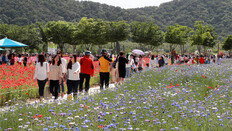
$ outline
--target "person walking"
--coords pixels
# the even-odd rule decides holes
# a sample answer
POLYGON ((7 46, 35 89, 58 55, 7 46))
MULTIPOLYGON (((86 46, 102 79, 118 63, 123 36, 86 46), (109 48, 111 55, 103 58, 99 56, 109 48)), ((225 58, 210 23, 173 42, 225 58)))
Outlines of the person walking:
POLYGON ((118 56, 116 57, 112 56, 113 60, 114 58, 111 68, 111 81, 115 83, 119 82, 118 81, 118 64, 117 60, 118 56))
POLYGON ((132 67, 133 64, 134 66, 134 60, 132 55, 130 54, 126 57, 128 57, 128 64, 126 64, 126 78, 127 78, 131 77, 132 67))
POLYGON ((159 67, 163 67, 165 63, 164 59, 161 55, 159 62, 158 60, 159 66, 159 67))
POLYGON ((149 61, 150 69, 152 69, 156 68, 157 62, 157 58, 156 60, 155 55, 152 55, 149 61))
POLYGON ((2 57, 2 64, 7 64, 7 56, 5 52, 2 57))
POLYGON ((23 61, 22 55, 20 53, 18 56, 18 64, 21 65, 23 61))
POLYGON ((200 63, 199 60, 199 56, 197 55, 195 59, 196 63, 199 64, 200 63))
POLYGON ((140 54, 138 64, 138 71, 141 72, 142 72, 144 67, 144 62, 146 61, 144 61, 142 56, 140 54))
POLYGON ((80 77, 79 79, 80 71, 80 65, 78 61, 77 60, 77 56, 75 55, 72 56, 71 54, 69 62, 67 65, 67 73, 65 73, 65 77, 67 78, 67 82, 66 82, 68 90, 67 94, 68 94, 69 97, 71 97, 71 93, 73 93, 73 96, 75 100, 77 97, 78 87, 80 83, 80 77))
POLYGON ((13 66, 15 62, 15 57, 14 59, 15 55, 13 54, 14 53, 10 54, 9 61, 10 59, 10 65, 12 65, 13 66))
POLYGON ((55 95, 55 99, 59 99, 58 98, 59 85, 61 84, 62 73, 61 58, 58 55, 54 56, 54 57, 52 61, 52 63, 50 67, 49 76, 49 84, 50 92, 51 92, 54 97, 55 95))
POLYGON ((131 65, 132 67, 131 62, 130 54, 127 54, 126 59, 127 57, 128 63, 126 65, 126 74, 125 78, 129 78, 130 77, 131 69, 131 65))
POLYGON ((23 64, 25 68, 27 65, 28 57, 27 59, 27 54, 25 54, 23 60, 23 64))
POLYGON ((203 56, 201 55, 199 60, 200 64, 205 64, 205 60, 203 56))
POLYGON ((59 86, 60 86, 59 89, 59 94, 63 97, 65 93, 64 86, 64 80, 63 79, 64 75, 67 71, 66 67, 67 69, 67 61, 64 57, 63 59, 63 55, 62 51, 58 51, 58 54, 61 59, 62 74, 61 82, 59 86), (61 95, 61 91, 62 89, 62 93, 61 95))
POLYGON ((171 64, 174 64, 174 60, 176 59, 176 53, 174 49, 173 49, 171 53, 171 64))
POLYGON ((109 74, 110 68, 110 63, 112 62, 112 58, 111 60, 107 55, 107 52, 104 48, 101 53, 103 55, 99 58, 100 72, 100 90, 103 90, 103 87, 105 83, 105 88, 108 88, 109 87, 110 73, 109 74))
POLYGON ((82 59, 81 57, 80 63, 81 67, 80 78, 80 86, 79 91, 82 92, 83 90, 83 84, 85 79, 85 92, 87 96, 89 89, 90 85, 89 84, 91 76, 93 76, 94 72, 94 67, 92 59, 90 59, 91 52, 90 51, 86 51, 83 57, 82 59))
POLYGON ((40 102, 41 100, 42 102, 42 99, 44 95, 44 90, 46 83, 48 79, 49 68, 49 64, 46 61, 44 56, 43 55, 39 55, 38 58, 38 63, 36 65, 34 77, 34 81, 36 81, 36 79, 39 87, 40 102))
POLYGON ((120 51, 120 54, 118 55, 120 55, 118 59, 118 66, 119 78, 119 82, 123 82, 126 75, 126 65, 128 62, 129 61, 125 58, 124 53, 123 51, 120 51))

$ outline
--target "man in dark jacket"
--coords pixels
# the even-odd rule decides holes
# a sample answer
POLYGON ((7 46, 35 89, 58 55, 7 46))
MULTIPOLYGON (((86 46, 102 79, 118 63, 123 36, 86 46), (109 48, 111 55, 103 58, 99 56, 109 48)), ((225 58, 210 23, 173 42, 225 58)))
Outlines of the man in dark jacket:
POLYGON ((123 82, 126 75, 126 65, 128 62, 129 61, 125 58, 123 50, 122 52, 121 50, 120 55, 118 59, 118 66, 119 78, 119 82, 123 82))
POLYGON ((94 67, 92 59, 89 58, 91 53, 90 51, 86 51, 84 56, 85 57, 81 58, 80 63, 81 67, 80 78, 80 87, 79 91, 82 92, 83 90, 83 85, 85 79, 85 90, 86 94, 88 94, 89 86, 89 84, 91 76, 93 76, 94 72, 94 67))
POLYGON ((5 52, 2 57, 2 63, 5 64, 7 63, 7 56, 5 52))

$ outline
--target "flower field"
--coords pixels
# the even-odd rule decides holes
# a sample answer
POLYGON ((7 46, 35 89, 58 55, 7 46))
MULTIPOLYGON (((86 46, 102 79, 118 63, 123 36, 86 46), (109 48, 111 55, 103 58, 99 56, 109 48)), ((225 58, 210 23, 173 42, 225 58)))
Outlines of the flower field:
MULTIPOLYGON (((34 74, 35 70, 35 66, 34 65, 28 66, 26 68, 21 65, 16 64, 13 66, 0 65, 0 108, 1 106, 6 104, 6 101, 8 105, 15 103, 18 101, 24 101, 27 99, 31 98, 35 98, 39 97, 38 91, 38 87, 37 82, 34 82, 33 79, 34 74)), ((95 84, 98 83, 99 64, 98 62, 94 62, 95 70, 95 74, 94 78, 91 79, 91 84, 95 84)))
POLYGON ((14 106, 9 111, 0 113, 0 129, 15 130, 28 129, 37 130, 96 130, 197 130, 231 130, 232 114, 231 110, 232 104, 231 98, 232 92, 231 76, 232 72, 231 61, 227 61, 220 65, 193 65, 167 66, 161 69, 153 71, 148 71, 141 74, 134 75, 131 79, 113 89, 107 90, 92 96, 83 96, 74 101, 67 101, 62 104, 58 102, 52 104, 40 103, 36 105, 30 105, 18 104, 14 106))

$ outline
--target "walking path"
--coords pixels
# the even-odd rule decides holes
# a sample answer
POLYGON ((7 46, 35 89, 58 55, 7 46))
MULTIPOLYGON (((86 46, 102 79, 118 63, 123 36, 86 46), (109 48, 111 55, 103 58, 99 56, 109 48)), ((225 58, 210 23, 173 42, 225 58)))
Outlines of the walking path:
MULTIPOLYGON (((53 101, 55 100, 52 98, 48 100, 45 100, 41 103, 53 104, 51 103, 57 102, 61 104, 62 103, 66 101, 67 99, 68 101, 68 96, 66 93, 63 97, 59 97, 57 101, 53 101)), ((20 105, 19 104, 15 104, 15 105, 9 106, 7 106, 0 108, 0 113, 2 112, 11 111, 9 110, 14 110, 16 109, 15 106, 16 105, 20 105)), ((94 95, 98 93, 100 93, 100 86, 96 86, 98 87, 90 88, 89 90, 89 94, 87 95, 94 95)), ((40 100, 38 99, 36 100, 30 100, 25 103, 27 105, 33 105, 38 106, 36 105, 41 104, 40 100)), ((110 84, 108 89, 112 89, 115 88, 115 84, 110 84)), ((84 96, 84 92, 83 94, 78 94, 77 96, 79 97, 84 96)))

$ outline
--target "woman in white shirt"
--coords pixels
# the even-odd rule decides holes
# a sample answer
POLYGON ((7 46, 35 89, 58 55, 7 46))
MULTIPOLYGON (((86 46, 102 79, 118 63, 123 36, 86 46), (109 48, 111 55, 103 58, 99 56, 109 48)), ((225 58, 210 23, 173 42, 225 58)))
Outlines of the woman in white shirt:
POLYGON ((70 56, 70 58, 69 62, 67 66, 67 73, 65 75, 67 79, 67 81, 68 95, 69 95, 69 97, 72 92, 75 100, 77 97, 77 92, 80 81, 79 75, 80 71, 80 65, 78 61, 77 63, 77 57, 75 54, 74 56, 70 56))
POLYGON ((152 55, 151 59, 150 57, 149 66, 150 64, 150 69, 154 69, 157 65, 158 62, 155 56, 156 55, 152 55))
POLYGON ((23 60, 21 53, 18 57, 18 64, 21 65, 23 60))
POLYGON ((133 56, 132 55, 128 55, 127 57, 129 61, 127 65, 126 63, 126 78, 129 78, 131 75, 132 65, 134 62, 133 56))
MULTIPOLYGON (((58 53, 61 58, 62 73, 62 77, 63 75, 64 77, 64 74, 68 71, 66 69, 67 65, 67 61, 64 57, 63 59, 63 55, 62 51, 58 51, 58 53)), ((63 97, 65 93, 64 84, 63 76, 61 79, 61 84, 58 86, 60 86, 59 89, 59 95, 60 93, 61 95, 63 97), (61 89, 62 91, 62 95, 61 93, 61 89)))
POLYGON ((44 88, 46 84, 48 78, 49 68, 49 64, 45 61, 45 57, 43 55, 39 55, 38 58, 38 64, 37 62, 35 72, 34 79, 35 81, 36 79, 39 87, 39 90, 40 100, 42 100, 42 98, 44 95, 44 88))

